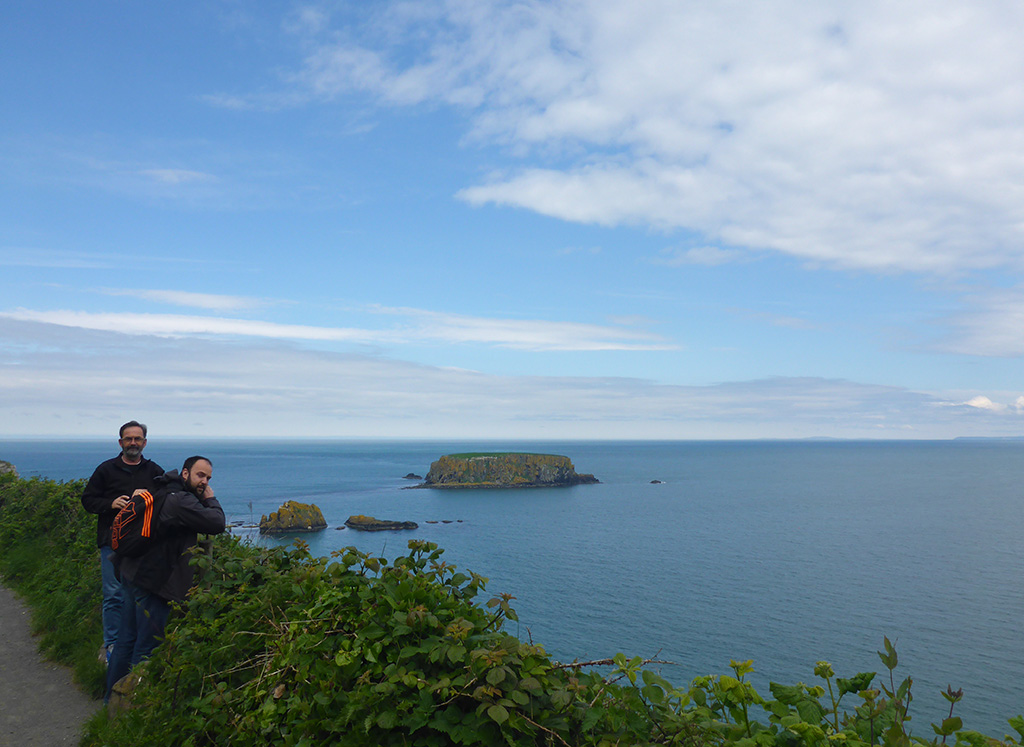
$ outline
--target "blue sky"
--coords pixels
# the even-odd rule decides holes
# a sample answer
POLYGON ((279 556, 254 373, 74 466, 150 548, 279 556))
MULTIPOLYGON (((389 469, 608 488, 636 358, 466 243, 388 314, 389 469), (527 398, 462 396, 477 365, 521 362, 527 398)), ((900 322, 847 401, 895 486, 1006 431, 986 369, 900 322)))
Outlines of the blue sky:
POLYGON ((471 438, 935 438, 1024 435, 1024 92, 1021 88, 1023 6, 998 2, 859 3, 521 2, 39 2, 11 0, 0 11, 0 436, 109 435, 124 419, 139 418, 161 435, 471 438))

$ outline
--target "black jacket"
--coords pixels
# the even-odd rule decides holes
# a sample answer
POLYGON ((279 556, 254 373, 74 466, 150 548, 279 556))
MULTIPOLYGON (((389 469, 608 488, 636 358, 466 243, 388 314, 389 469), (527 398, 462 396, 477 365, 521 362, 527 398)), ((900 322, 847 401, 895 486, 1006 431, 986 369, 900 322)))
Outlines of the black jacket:
POLYGON ((98 515, 97 530, 97 546, 102 547, 110 544, 111 525, 118 511, 111 508, 112 501, 122 495, 131 496, 135 490, 140 488, 150 490, 155 489, 155 479, 164 473, 163 469, 154 462, 143 457, 138 465, 126 465, 120 455, 101 463, 95 470, 88 482, 81 497, 81 501, 85 510, 98 515))
POLYGON ((165 493, 162 507, 156 521, 155 542, 153 547, 140 557, 119 558, 121 576, 136 586, 170 601, 183 602, 193 582, 193 570, 189 563, 191 555, 190 549, 197 545, 199 533, 218 534, 225 530, 225 513, 215 497, 203 500, 187 490, 177 471, 173 470, 157 478, 157 493, 165 493))

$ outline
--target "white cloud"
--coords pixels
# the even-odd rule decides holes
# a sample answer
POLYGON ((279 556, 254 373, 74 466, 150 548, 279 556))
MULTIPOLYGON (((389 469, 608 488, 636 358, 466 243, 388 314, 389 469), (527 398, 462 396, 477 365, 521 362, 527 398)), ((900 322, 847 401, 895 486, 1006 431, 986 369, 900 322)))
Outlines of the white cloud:
POLYGON ((142 313, 102 313, 61 310, 41 311, 22 309, 0 313, 0 318, 39 322, 63 326, 136 335, 153 335, 165 337, 209 336, 234 336, 307 341, 325 341, 368 344, 406 344, 427 341, 455 344, 479 344, 533 351, 669 350, 678 348, 655 335, 635 328, 537 320, 494 319, 447 314, 416 309, 374 307, 374 313, 402 318, 405 322, 399 327, 384 330, 285 324, 255 320, 201 316, 142 313))
POLYGON ((742 258, 744 254, 738 251, 711 246, 688 248, 669 248, 662 251, 659 256, 650 261, 655 264, 673 267, 692 265, 717 266, 734 262, 742 258))
POLYGON ((823 329, 824 325, 802 318, 740 308, 735 308, 728 311, 744 318, 767 323, 773 326, 801 330, 823 329))
POLYGON ((908 437, 942 438, 963 435, 1014 435, 1017 419, 975 408, 943 407, 941 397, 902 389, 815 378, 782 378, 724 383, 714 386, 671 386, 638 379, 599 377, 500 376, 417 364, 390 358, 306 350, 281 341, 131 336, 0 317, 0 399, 6 403, 0 429, 4 435, 105 435, 111 421, 121 422, 126 395, 138 406, 138 416, 167 435, 272 436, 590 438, 908 437))
POLYGON ((246 111, 256 108, 254 102, 250 97, 226 94, 207 94, 199 98, 214 107, 237 111, 246 111))
POLYGON ((296 9, 283 25, 289 33, 298 34, 317 34, 325 30, 329 21, 329 14, 322 9, 310 5, 306 5, 296 9))
POLYGON ((0 266, 15 266, 45 268, 76 269, 98 269, 136 267, 152 267, 156 265, 197 265, 208 264, 211 260, 188 258, 166 255, 148 255, 135 252, 117 253, 88 252, 55 250, 36 248, 0 248, 0 266))
POLYGON ((1018 396, 1014 400, 1012 394, 1006 393, 1001 393, 994 399, 986 395, 975 395, 965 400, 954 398, 951 392, 949 399, 940 403, 942 407, 954 408, 970 412, 982 412, 992 415, 1006 416, 1024 414, 1024 396, 1018 396))
POLYGON ((963 404, 970 407, 993 412, 1003 412, 1007 410, 1007 406, 1003 404, 999 404, 994 402, 986 396, 980 395, 972 398, 963 404))
POLYGON ((133 335, 149 335, 163 337, 214 336, 233 336, 314 341, 367 342, 384 338, 386 334, 363 330, 295 325, 240 319, 182 315, 138 313, 100 313, 62 310, 56 311, 38 311, 19 309, 12 312, 1 312, 0 317, 26 321, 33 321, 62 326, 133 335))
POLYGON ((168 169, 143 169, 139 173, 154 180, 159 183, 173 185, 195 182, 211 181, 217 178, 207 173, 181 169, 168 169))
POLYGON ((471 134, 481 142, 507 145, 514 155, 536 154, 541 163, 524 159, 522 169, 464 189, 459 195, 469 203, 517 206, 571 221, 609 225, 628 223, 692 230, 734 246, 765 248, 840 267, 946 273, 1005 265, 1020 268, 1024 238, 1024 93, 1018 80, 1024 57, 1018 31, 1024 24, 1024 6, 988 1, 833 2, 703 3, 656 0, 639 5, 607 0, 523 4, 491 0, 451 0, 441 3, 391 3, 360 31, 360 45, 346 32, 318 37, 297 80, 312 94, 327 98, 355 91, 371 92, 392 105, 442 101, 465 108, 472 115, 471 134))
POLYGON ((501 319, 483 318, 406 308, 375 307, 378 313, 403 316, 412 320, 416 330, 416 337, 452 343, 486 343, 524 350, 572 350, 585 351, 608 350, 673 350, 679 348, 656 335, 636 329, 633 325, 611 326, 539 320, 501 319))
POLYGON ((267 302, 259 299, 239 296, 208 294, 176 290, 157 290, 103 289, 104 294, 114 296, 127 296, 137 298, 142 300, 187 307, 223 311, 254 308, 266 305, 267 302))
POLYGON ((1024 286, 1009 289, 977 290, 964 297, 965 309, 948 319, 953 332, 937 346, 944 352, 979 356, 1002 357, 1024 357, 1024 286))
POLYGON ((90 269, 105 268, 116 266, 119 260, 128 258, 122 257, 79 252, 56 251, 32 248, 2 248, 0 252, 0 266, 9 266, 72 269, 90 269))

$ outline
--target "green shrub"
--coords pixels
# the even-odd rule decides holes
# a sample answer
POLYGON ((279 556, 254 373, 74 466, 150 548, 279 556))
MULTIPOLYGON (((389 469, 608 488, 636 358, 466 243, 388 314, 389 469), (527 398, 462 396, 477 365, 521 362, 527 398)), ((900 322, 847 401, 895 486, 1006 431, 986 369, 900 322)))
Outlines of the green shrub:
POLYGON ((85 512, 80 503, 84 480, 63 483, 39 479, 25 480, 6 474, 0 476, 0 572, 6 584, 23 596, 32 608, 32 630, 40 636, 40 650, 59 662, 73 667, 76 679, 86 691, 99 698, 103 691, 104 668, 98 661, 96 653, 102 642, 101 604, 102 600, 95 517, 85 512))
MULTIPOLYGON (((688 687, 675 687, 637 658, 567 665, 552 661, 541 646, 520 641, 503 630, 503 622, 517 619, 508 594, 477 604, 487 579, 446 564, 436 544, 410 541, 409 553, 390 562, 347 547, 328 558, 313 558, 305 545, 267 550, 222 536, 211 555, 197 554, 202 579, 187 603, 172 616, 165 640, 148 663, 129 711, 109 720, 103 711, 90 723, 82 744, 126 747, 172 745, 511 745, 735 745, 745 747, 847 746, 932 744, 1019 745, 1024 737, 1024 717, 1009 720, 1020 736, 1001 742, 964 729, 953 709, 963 693, 947 691, 950 710, 924 737, 909 732, 912 679, 896 682, 897 653, 887 639, 878 655, 887 672, 877 683, 873 671, 837 679, 827 661, 813 668, 820 685, 770 683, 771 697, 763 697, 746 681, 752 662, 731 662, 731 675, 697 677, 688 687), (606 663, 611 673, 604 676, 588 666, 606 663)), ((43 648, 63 661, 91 658, 100 640, 100 594, 93 519, 80 508, 81 482, 63 483, 0 476, 0 571, 35 607, 34 623, 44 632, 43 648)), ((102 674, 94 658, 84 680, 98 691, 102 674)))
POLYGON ((126 735, 147 733, 148 744, 317 745, 494 745, 660 743, 658 729, 680 744, 700 735, 687 717, 656 724, 633 689, 610 684, 598 675, 556 665, 540 646, 524 643, 502 631, 502 621, 516 618, 508 596, 492 598, 483 607, 472 603, 486 581, 475 573, 464 574, 440 560, 442 551, 430 543, 410 541, 410 553, 390 563, 347 547, 331 560, 312 557, 303 545, 295 549, 259 549, 229 539, 216 544, 214 563, 200 557, 205 577, 152 661, 137 694, 138 707, 97 733, 97 743, 127 744, 126 735))

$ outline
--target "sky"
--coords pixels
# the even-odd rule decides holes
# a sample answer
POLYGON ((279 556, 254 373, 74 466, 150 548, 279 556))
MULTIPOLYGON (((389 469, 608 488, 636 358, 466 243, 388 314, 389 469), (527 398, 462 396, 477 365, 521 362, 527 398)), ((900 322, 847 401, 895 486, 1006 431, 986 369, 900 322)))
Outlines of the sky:
POLYGON ((7 0, 0 10, 0 437, 109 437, 124 420, 141 419, 158 436, 545 439, 951 438, 1024 436, 1024 44, 1024 4, 994 0, 837 3, 650 0, 339 2, 7 0))

